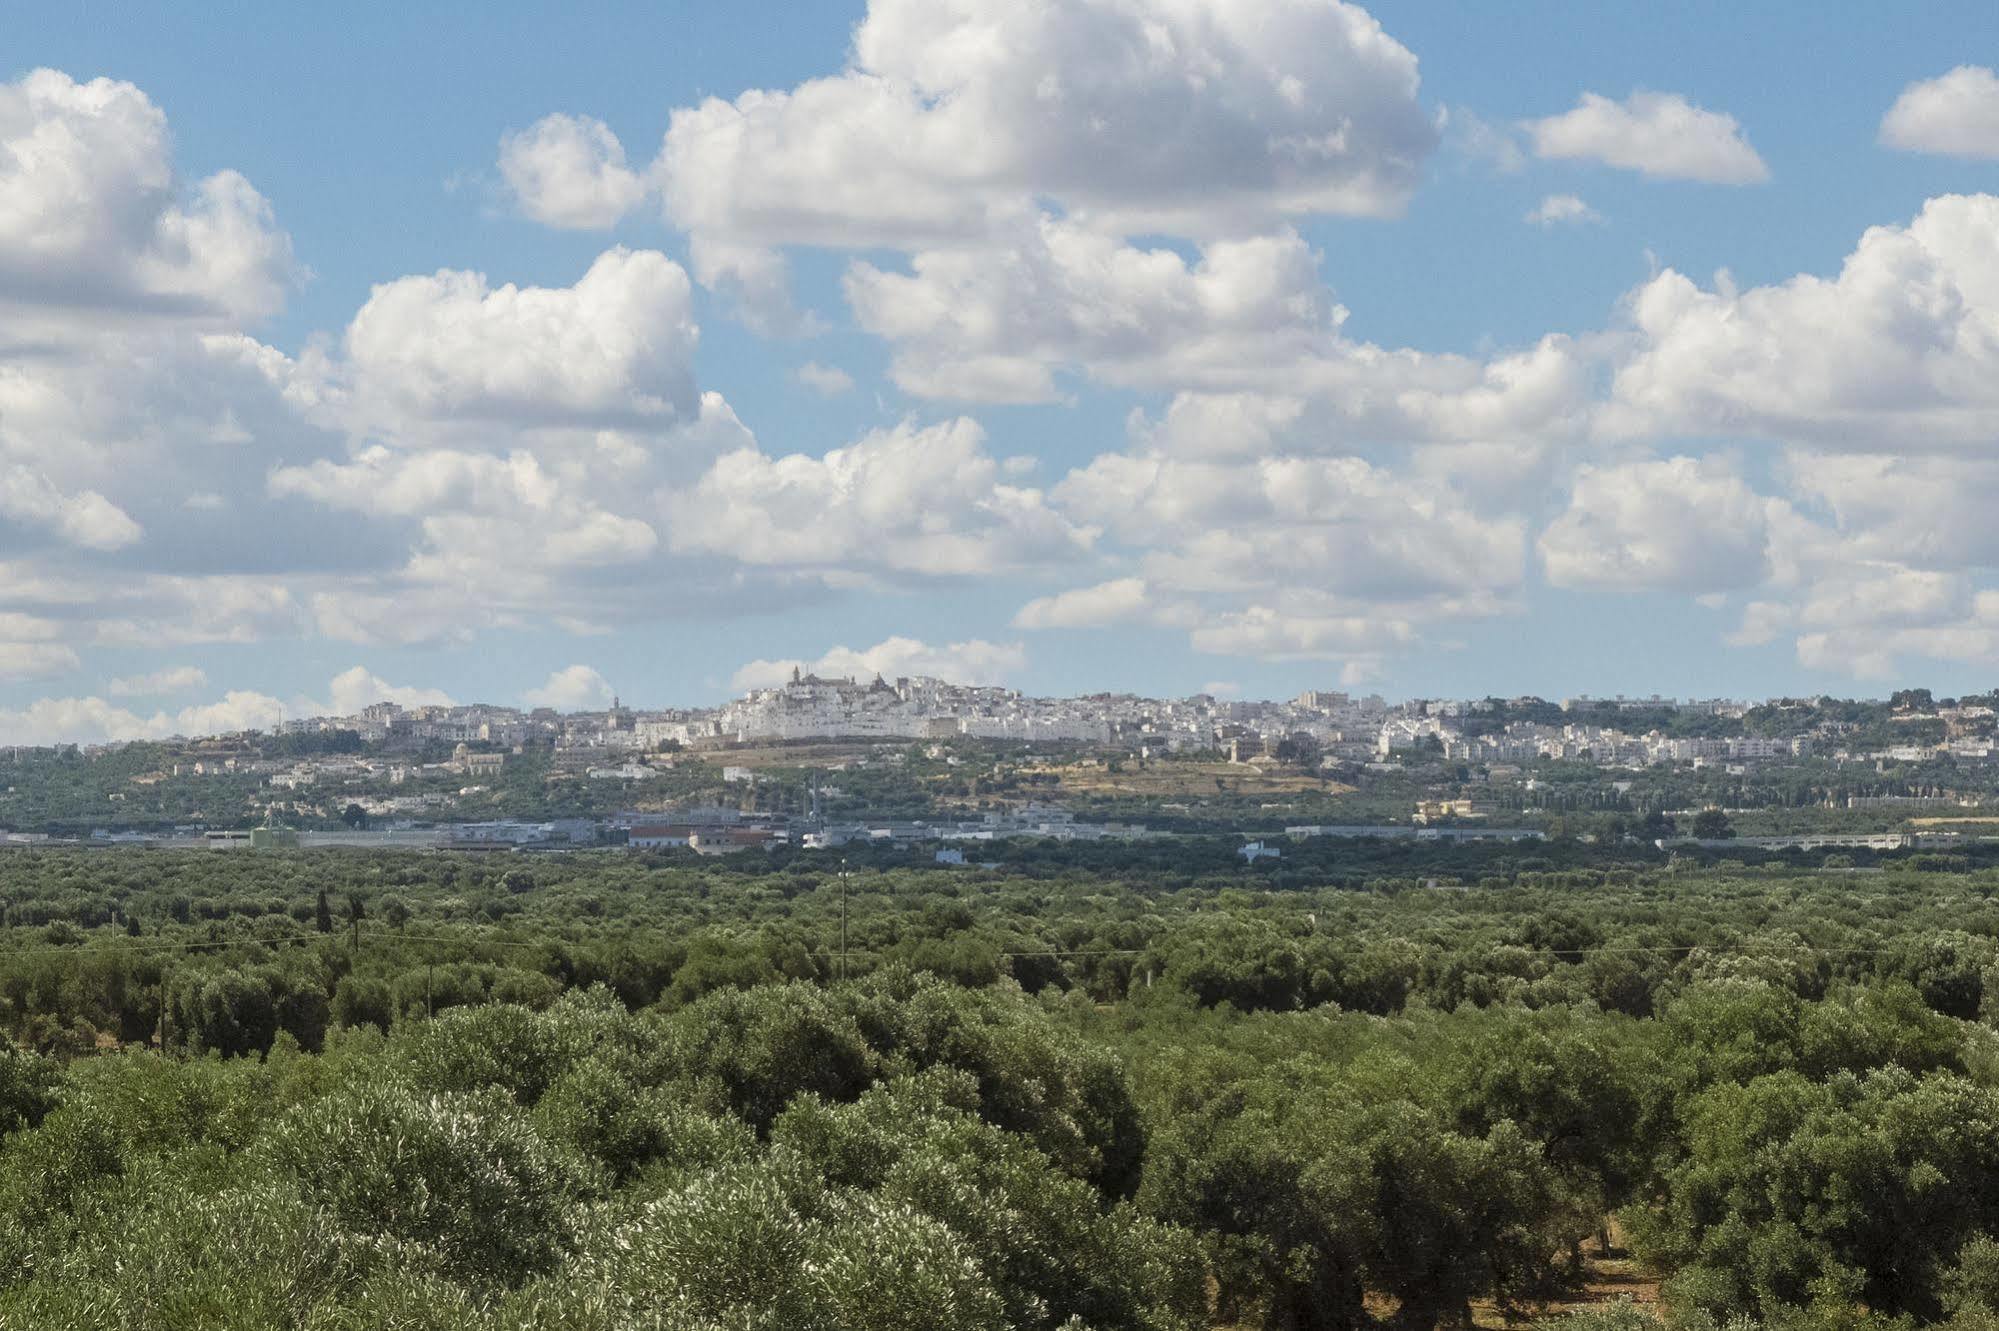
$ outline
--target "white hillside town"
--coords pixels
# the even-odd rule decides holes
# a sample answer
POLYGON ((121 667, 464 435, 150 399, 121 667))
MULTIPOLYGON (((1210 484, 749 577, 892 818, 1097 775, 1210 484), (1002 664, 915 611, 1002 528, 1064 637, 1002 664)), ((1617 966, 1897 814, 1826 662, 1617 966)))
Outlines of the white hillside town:
MULTIPOLYGON (((1744 782, 1803 766, 1860 773, 1819 798, 1847 809, 1904 812, 1984 800, 1961 782, 1908 775, 1930 763, 1969 774, 1999 758, 1999 718, 1989 697, 1938 700, 1918 689, 1885 703, 1598 697, 1390 701, 1336 690, 1307 690, 1285 701, 1102 693, 1057 698, 928 677, 827 678, 794 669, 790 679, 711 707, 634 708, 617 697, 597 710, 375 702, 349 714, 292 718, 271 734, 256 731, 169 740, 158 768, 136 772, 110 806, 177 781, 229 783, 239 807, 320 820, 287 844, 559 851, 604 846, 720 854, 788 845, 818 851, 859 844, 977 843, 1022 837, 1057 841, 1136 840, 1164 833, 1132 804, 1091 819, 1063 805, 1058 770, 1178 767, 1221 791, 1235 771, 1258 780, 1277 772, 1319 791, 1416 779, 1390 821, 1333 819, 1280 802, 1239 806, 1231 825, 1250 843, 1245 862, 1282 855, 1257 837, 1350 837, 1496 841, 1542 839, 1546 830, 1495 814, 1562 807, 1549 767, 1558 764, 1613 801, 1641 775, 1673 770, 1744 782), (973 781, 1010 768, 1047 778, 999 800, 964 799, 888 812, 842 797, 841 772, 890 769, 913 758, 973 781), (566 784, 601 792, 559 816, 521 817, 520 793, 566 784)), ((252 846, 251 834, 226 820, 96 828, 88 841, 252 846)), ((1167 821, 1187 804, 1155 795, 1149 810, 1167 821)), ((109 759, 127 744, 69 750, 109 759)), ((9 845, 46 832, 0 833, 9 845)))
MULTIPOLYGON (((354 730, 371 746, 438 741, 505 748, 535 741, 580 756, 593 776, 638 776, 625 758, 658 750, 839 739, 936 740, 959 738, 1120 746, 1145 755, 1220 752, 1246 760, 1289 740, 1310 743, 1327 761, 1386 761, 1419 749, 1434 749, 1447 759, 1473 764, 1559 759, 1609 768, 1640 768, 1659 763, 1738 764, 1820 757, 1839 762, 1916 761, 1933 754, 1976 762, 1999 757, 1992 709, 1981 706, 1944 707, 1906 719, 1943 721, 1946 737, 1934 743, 1855 748, 1834 724, 1793 736, 1668 734, 1661 718, 1737 721, 1758 704, 1747 700, 1571 697, 1554 706, 1533 698, 1388 702, 1381 696, 1311 689, 1285 701, 1225 699, 1206 694, 1164 699, 1119 692, 1042 698, 1003 687, 961 684, 925 677, 824 678, 795 671, 788 683, 753 690, 718 707, 634 709, 617 700, 604 711, 523 710, 487 704, 403 707, 383 701, 352 715, 297 718, 284 723, 288 733, 354 730), (1525 720, 1511 713, 1554 714, 1525 720)), ((458 760, 477 766, 483 755, 465 752, 458 760)))
MULTIPOLYGON (((1984 705, 1938 706, 1897 716, 1897 721, 1942 723, 1942 738, 1882 745, 1853 744, 1840 724, 1823 722, 1792 736, 1668 733, 1668 723, 1710 719, 1723 732, 1760 704, 1747 701, 1571 697, 1553 705, 1536 698, 1388 702, 1381 696, 1312 689, 1284 701, 1224 699, 1206 693, 1166 699, 1119 692, 1044 698, 997 686, 961 684, 929 677, 824 678, 796 671, 789 681, 707 708, 633 708, 616 698, 608 709, 565 712, 488 704, 403 706, 384 700, 350 714, 292 718, 282 724, 285 735, 356 733, 370 756, 339 754, 257 766, 274 786, 309 785, 321 775, 377 765, 393 781, 408 767, 380 757, 441 742, 453 746, 451 764, 468 777, 501 772, 508 751, 535 744, 553 749, 559 765, 595 779, 646 779, 652 772, 635 758, 670 750, 722 751, 734 746, 830 740, 941 741, 960 738, 1121 748, 1142 756, 1217 753, 1242 761, 1275 752, 1282 743, 1307 746, 1325 763, 1386 763, 1421 750, 1471 766, 1558 759, 1606 768, 1645 768, 1656 764, 1741 765, 1815 758, 1841 763, 1920 762, 1936 756, 1969 763, 1999 759, 1999 719, 1984 705)), ((747 769, 729 768, 730 780, 754 781, 747 769)), ((1813 707, 1819 699, 1763 705, 1813 707)))

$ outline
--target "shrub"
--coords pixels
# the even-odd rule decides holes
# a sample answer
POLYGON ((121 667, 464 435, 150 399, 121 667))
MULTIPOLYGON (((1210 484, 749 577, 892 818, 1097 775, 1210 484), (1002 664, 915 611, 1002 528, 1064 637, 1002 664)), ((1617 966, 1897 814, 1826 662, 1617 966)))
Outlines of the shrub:
POLYGON ((579 1179, 574 1166, 535 1133, 504 1094, 493 1090, 470 1095, 425 1094, 394 1084, 362 1083, 294 1111, 258 1149, 262 1160, 278 1178, 294 1181, 309 1202, 327 1208, 345 1233, 386 1252, 407 1248, 432 1256, 441 1272, 475 1285, 508 1285, 554 1266, 568 1246, 579 1179))

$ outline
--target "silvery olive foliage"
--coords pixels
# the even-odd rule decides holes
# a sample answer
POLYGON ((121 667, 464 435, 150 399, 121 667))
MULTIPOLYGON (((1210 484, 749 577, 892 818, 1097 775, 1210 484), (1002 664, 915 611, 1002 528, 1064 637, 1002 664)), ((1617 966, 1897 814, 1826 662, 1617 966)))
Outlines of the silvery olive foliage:
POLYGON ((0 1329, 404 1331, 1460 1331, 1472 1316, 1535 1317, 1578 1296, 1598 1240, 1612 1234, 1662 1280, 1660 1304, 1606 1304, 1561 1314, 1561 1331, 1999 1331, 1999 898, 1985 874, 1930 868, 1816 878, 1784 868, 1655 872, 1534 869, 1458 887, 1248 889, 1198 874, 1166 886, 1110 880, 1052 860, 1049 878, 883 874, 856 904, 851 980, 838 979, 822 927, 839 900, 813 872, 582 865, 272 860, 217 869, 214 893, 161 896, 150 861, 103 859, 130 880, 87 883, 76 861, 16 858, 0 952, 0 1329), (377 872, 411 915, 361 934, 312 928, 318 892, 343 902, 377 872))

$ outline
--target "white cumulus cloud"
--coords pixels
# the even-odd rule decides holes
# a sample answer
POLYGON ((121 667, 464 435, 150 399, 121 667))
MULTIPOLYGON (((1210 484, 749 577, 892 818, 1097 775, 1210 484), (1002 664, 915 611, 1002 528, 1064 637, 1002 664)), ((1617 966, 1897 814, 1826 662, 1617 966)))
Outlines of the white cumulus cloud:
POLYGON ((333 677, 329 684, 329 699, 321 705, 304 700, 297 704, 298 710, 336 716, 352 715, 377 702, 392 702, 404 707, 453 705, 452 696, 437 688, 393 685, 363 666, 356 665, 333 677))
POLYGON ((1387 214, 1401 209, 1438 137, 1432 116, 1418 104, 1417 60, 1360 7, 1335 0, 1082 0, 1054 7, 1001 0, 874 0, 855 34, 851 67, 787 91, 759 90, 674 111, 658 166, 669 217, 692 233, 740 246, 807 244, 859 247, 968 235, 1037 195, 1138 229, 1204 233, 1260 218, 1326 213, 1387 214))
POLYGON ((1697 107, 1680 94, 1638 91, 1622 102, 1586 91, 1573 110, 1525 124, 1538 157, 1594 161, 1656 177, 1732 185, 1756 184, 1769 179, 1768 167, 1748 142, 1734 116, 1697 107))
POLYGON ((171 721, 163 713, 149 719, 95 697, 40 698, 20 708, 0 708, 0 743, 27 746, 98 742, 160 737, 170 732, 171 721))
POLYGON ((816 458, 801 454, 774 458, 752 447, 724 455, 695 485, 670 497, 671 541, 676 549, 726 555, 743 563, 832 574, 978 575, 1071 557, 1088 548, 1092 534, 1048 508, 1040 491, 1002 483, 999 463, 985 450, 985 431, 967 417, 929 426, 902 425, 870 433, 854 443, 816 458))
POLYGON ((1631 339, 1618 367, 1604 425, 1614 433, 1709 433, 1819 442, 1875 452, 1889 439, 1899 452, 1987 446, 1999 433, 1999 219, 1999 196, 1949 195, 1929 199, 1915 220, 1867 229, 1834 277, 1802 274, 1778 284, 1739 290, 1724 277, 1709 290, 1669 268, 1636 290, 1626 301, 1631 339))
POLYGON ((598 710, 608 707, 615 694, 604 675, 588 665, 576 664, 552 672, 542 686, 524 693, 523 700, 529 707, 548 707, 563 711, 598 710))
MULTIPOLYGON (((1443 477, 1430 477, 1352 456, 1273 455, 1244 457, 1223 450, 1209 460, 1153 450, 1163 428, 1140 423, 1133 452, 1102 455, 1070 473, 1052 492, 1057 508, 1104 531, 1105 554, 1140 571, 1033 600, 1016 612, 1015 625, 1036 630, 1136 623, 1183 631, 1195 651, 1271 659, 1335 659, 1354 678, 1379 675, 1387 659, 1427 641, 1445 645, 1448 624, 1506 611, 1523 583, 1527 545, 1525 519, 1515 511, 1480 511, 1443 477)), ((1288 449, 1303 441, 1288 422, 1279 431, 1288 449)), ((1242 413, 1226 405, 1217 418, 1236 421, 1242 413)))
POLYGON ((907 274, 856 263, 846 277, 847 296, 860 325, 897 346, 892 375, 903 389, 926 396, 1000 402, 1048 401, 1057 398, 1056 372, 1074 365, 1110 382, 1162 382, 1295 364, 1325 344, 1343 315, 1318 277, 1316 255, 1293 232, 1212 243, 1192 264, 1171 248, 1142 249, 1073 223, 1043 217, 1017 231, 1004 262, 981 246, 918 252, 907 274))
POLYGON ((1754 586, 1769 575, 1769 501, 1758 495, 1720 462, 1683 457, 1613 466, 1585 466, 1575 476, 1568 508, 1539 537, 1539 549, 1550 582, 1560 586, 1621 590, 1668 589, 1692 594, 1754 586))
MULTIPOLYGON (((39 69, 0 87, 0 239, 0 309, 17 302, 44 315, 63 311, 93 321, 110 314, 208 319, 230 325, 276 312, 297 275, 289 239, 274 223, 268 204, 240 174, 226 170, 188 186, 176 174, 165 116, 138 87, 102 77, 82 84, 59 70, 39 69)), ((16 309, 12 322, 31 317, 16 309)))
POLYGON ((250 729, 270 730, 279 723, 286 711, 279 699, 251 691, 232 691, 216 702, 186 707, 176 712, 156 711, 148 717, 95 696, 38 699, 20 708, 0 708, 0 743, 27 746, 165 739, 174 736, 195 737, 250 729))
POLYGON ((1902 150, 1980 159, 1999 159, 1999 75, 1990 67, 1962 65, 1937 78, 1912 83, 1903 90, 1882 121, 1879 134, 1881 144, 1902 150))
POLYGON ((345 333, 346 365, 358 395, 398 415, 544 424, 598 425, 685 419, 698 408, 690 363, 698 335, 686 273, 661 253, 617 248, 604 252, 571 288, 495 286, 481 273, 449 270, 378 284, 345 333))
POLYGON ((519 209, 533 220, 560 228, 594 230, 612 227, 644 199, 648 188, 641 177, 627 166, 623 146, 607 125, 593 118, 552 113, 524 131, 509 132, 501 140, 499 158, 500 171, 519 209))

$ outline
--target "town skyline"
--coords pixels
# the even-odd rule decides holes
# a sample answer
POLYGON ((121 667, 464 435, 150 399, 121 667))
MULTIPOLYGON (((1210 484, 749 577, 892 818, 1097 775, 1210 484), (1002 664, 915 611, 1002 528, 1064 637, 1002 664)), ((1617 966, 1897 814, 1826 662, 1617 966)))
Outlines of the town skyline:
MULTIPOLYGON (((606 733, 626 732, 613 749, 649 752, 666 745, 864 738, 970 738, 1112 745, 1143 737, 1163 724, 1183 743, 1215 742, 1232 725, 1273 744, 1293 730, 1335 740, 1342 725, 1352 730, 1347 758, 1382 745, 1384 753, 1426 734, 1447 736, 1455 723, 1496 711, 1556 708, 1560 722, 1522 721, 1518 732, 1536 740, 1564 731, 1554 749, 1535 755, 1561 757, 1588 747, 1594 732, 1630 739, 1663 717, 1705 716, 1739 721, 1753 710, 1843 702, 1990 721, 1999 711, 1999 686, 1958 698, 1915 684, 1876 696, 1859 693, 1724 697, 1608 694, 1477 693, 1461 696, 1394 696, 1385 692, 1313 687, 1285 697, 1257 697, 1208 688, 1170 696, 1109 688, 1068 695, 1037 694, 1001 684, 877 672, 824 676, 803 663, 758 662, 737 695, 712 703, 625 696, 594 672, 546 695, 518 703, 455 699, 437 689, 386 689, 358 667, 330 682, 331 701, 237 700, 222 718, 250 715, 254 723, 208 730, 168 730, 168 713, 137 719, 141 733, 78 739, 55 736, 11 748, 98 746, 153 740, 194 741, 236 734, 311 734, 353 729, 365 743, 401 738, 517 746, 529 740, 597 746, 606 733)), ((1702 756, 1698 750, 1669 744, 1645 760, 1676 761, 1702 756)), ((199 709, 177 718, 204 717, 199 709)))
POLYGON ((1577 834, 1571 816, 1588 819, 1587 837, 1728 842, 1734 813, 1761 823, 1760 850, 1957 846, 1964 829, 1909 819, 1979 817, 1999 762, 1999 692, 1952 698, 1908 688, 1885 701, 1542 697, 1405 700, 1319 688, 1285 700, 1165 699, 1114 693, 1056 699, 923 677, 825 678, 799 670, 717 707, 629 707, 617 696, 602 710, 375 701, 346 714, 286 718, 270 729, 164 738, 152 744, 0 749, 13 779, 0 799, 0 844, 245 849, 687 849, 699 854, 1024 839, 1134 842, 1199 827, 1239 835, 1248 863, 1317 837, 1506 843, 1577 834), (61 791, 43 780, 68 765, 61 791))
POLYGON ((376 700, 345 714, 283 718, 269 729, 158 738, 154 744, 0 748, 13 780, 0 799, 0 843, 269 849, 322 848, 686 849, 699 853, 1026 839, 1136 842, 1195 824, 1240 834, 1246 859, 1282 858, 1282 846, 1322 837, 1508 843, 1572 834, 1570 814, 1602 823, 1590 836, 1728 841, 1731 809, 1764 821, 1761 850, 1958 844, 1962 829, 1880 822, 1984 807, 1999 760, 1999 692, 1952 698, 1907 688, 1885 701, 1542 697, 1405 700, 1316 688, 1284 700, 1143 697, 1118 692, 1057 699, 924 677, 825 678, 799 668, 717 707, 610 706, 595 710, 376 700), (67 764, 73 777, 60 791, 38 779, 67 764))

